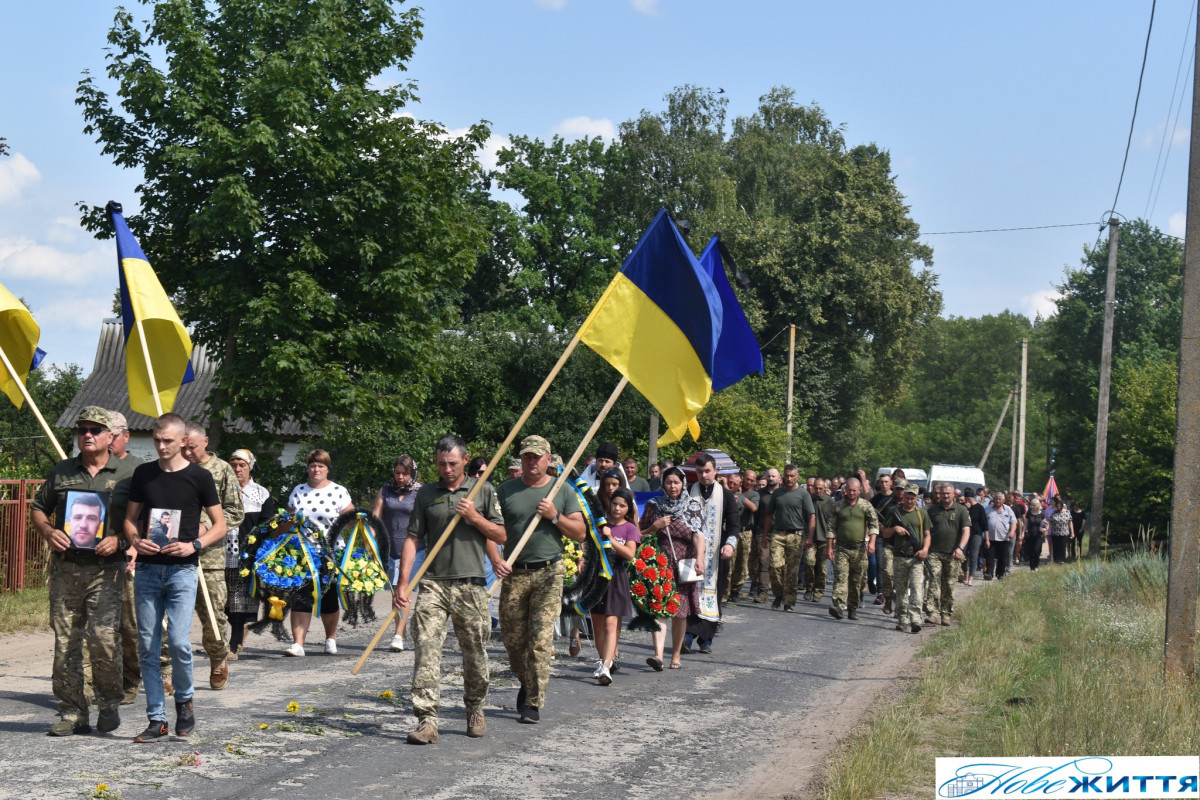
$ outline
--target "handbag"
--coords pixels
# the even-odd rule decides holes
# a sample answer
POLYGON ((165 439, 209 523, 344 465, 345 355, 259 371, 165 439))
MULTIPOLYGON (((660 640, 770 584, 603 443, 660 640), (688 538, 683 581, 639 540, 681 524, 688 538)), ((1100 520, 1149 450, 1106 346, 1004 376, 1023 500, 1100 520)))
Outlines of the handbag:
POLYGON ((673 542, 668 532, 668 541, 671 547, 672 553, 676 561, 676 583, 696 583, 703 580, 703 574, 697 570, 696 559, 694 558, 679 559, 673 542))

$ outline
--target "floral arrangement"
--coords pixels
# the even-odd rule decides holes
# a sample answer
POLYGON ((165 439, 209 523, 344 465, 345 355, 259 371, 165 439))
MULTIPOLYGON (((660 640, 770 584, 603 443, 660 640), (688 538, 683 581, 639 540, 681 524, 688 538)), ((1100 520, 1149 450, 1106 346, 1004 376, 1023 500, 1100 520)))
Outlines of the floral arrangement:
POLYGON ((672 617, 679 611, 680 601, 673 574, 666 554, 660 551, 652 541, 647 540, 640 544, 635 552, 635 557, 626 564, 630 579, 630 589, 634 605, 645 614, 658 618, 672 617))
MULTIPOLYGON (((254 563, 254 572, 260 584, 276 589, 297 589, 313 579, 308 557, 295 538, 285 543, 289 533, 265 540, 258 552, 270 555, 254 563)), ((248 576, 251 571, 247 568, 243 568, 241 575, 248 576)), ((252 544, 255 537, 251 536, 247 541, 252 544)))
POLYGON ((562 537, 563 547, 564 577, 564 588, 574 587, 579 575, 583 553, 580 544, 566 537, 562 537))
POLYGON ((342 570, 345 581, 344 588, 357 592, 372 594, 388 587, 389 583, 383 570, 375 559, 369 556, 365 550, 356 548, 342 570))

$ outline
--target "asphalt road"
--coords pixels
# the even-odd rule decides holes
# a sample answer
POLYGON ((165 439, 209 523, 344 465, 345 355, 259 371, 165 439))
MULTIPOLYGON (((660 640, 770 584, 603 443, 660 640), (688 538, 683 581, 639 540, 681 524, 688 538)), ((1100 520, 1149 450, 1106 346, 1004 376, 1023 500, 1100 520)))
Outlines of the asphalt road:
POLYGON ((31 799, 87 796, 100 782, 120 791, 123 798, 332 798, 420 796, 434 798, 657 798, 725 796, 801 797, 839 738, 865 717, 878 694, 905 672, 918 646, 936 631, 900 634, 876 606, 868 606, 859 622, 832 620, 823 604, 803 603, 791 614, 744 602, 727 608, 724 630, 713 643, 714 654, 684 656, 684 670, 653 672, 644 662, 651 652, 648 634, 625 632, 621 643, 622 667, 609 687, 599 687, 591 677, 596 653, 589 646, 573 660, 560 640, 547 702, 538 725, 519 725, 514 708, 516 688, 500 639, 491 644, 492 683, 487 706, 488 735, 481 739, 467 739, 461 695, 461 664, 450 635, 445 649, 440 743, 422 747, 406 745, 405 736, 414 724, 408 700, 413 654, 376 651, 358 676, 349 673, 376 626, 340 631, 338 656, 321 656, 317 631, 311 632, 305 659, 283 658, 281 645, 268 635, 251 636, 225 690, 211 692, 197 624, 193 631, 198 687, 195 699, 197 727, 191 738, 140 746, 131 741, 145 726, 144 697, 122 709, 122 725, 114 734, 51 738, 44 733, 56 716, 49 675, 52 645, 50 634, 0 639, 0 797, 31 799), (202 764, 180 763, 196 751, 202 764))

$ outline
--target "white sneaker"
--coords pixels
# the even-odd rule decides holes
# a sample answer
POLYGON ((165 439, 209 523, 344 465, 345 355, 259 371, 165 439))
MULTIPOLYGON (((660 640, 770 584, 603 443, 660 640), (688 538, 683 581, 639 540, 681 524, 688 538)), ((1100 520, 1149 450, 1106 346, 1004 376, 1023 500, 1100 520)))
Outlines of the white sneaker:
POLYGON ((286 656, 299 657, 305 656, 305 652, 303 646, 299 643, 294 643, 286 649, 285 649, 283 654, 286 656))
POLYGON ((599 674, 597 676, 599 685, 606 686, 611 684, 612 680, 610 672, 608 668, 604 666, 603 662, 601 662, 599 674))
POLYGON ((328 638, 325 642, 324 649, 324 654, 333 655, 337 654, 336 640, 332 638, 328 638))
POLYGON ((404 639, 402 635, 395 635, 392 640, 389 649, 394 652, 400 652, 404 651, 405 647, 404 639))
POLYGON ((596 663, 596 667, 593 673, 593 678, 599 678, 606 671, 603 660, 598 660, 596 663))

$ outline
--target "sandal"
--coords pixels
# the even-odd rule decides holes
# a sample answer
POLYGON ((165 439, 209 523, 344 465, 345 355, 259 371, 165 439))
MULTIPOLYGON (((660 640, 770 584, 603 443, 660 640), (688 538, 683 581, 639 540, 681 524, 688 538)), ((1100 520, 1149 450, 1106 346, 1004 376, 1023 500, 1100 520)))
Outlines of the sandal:
POLYGON ((674 662, 674 661, 670 663, 669 668, 673 670, 677 670, 683 668, 682 662, 674 662))
POLYGON ((661 659, 651 656, 646 659, 646 663, 656 672, 661 672, 663 669, 663 663, 661 659))
POLYGON ((570 657, 577 657, 581 650, 580 640, 577 632, 571 637, 568 650, 570 657))

